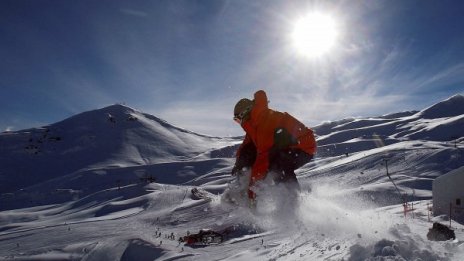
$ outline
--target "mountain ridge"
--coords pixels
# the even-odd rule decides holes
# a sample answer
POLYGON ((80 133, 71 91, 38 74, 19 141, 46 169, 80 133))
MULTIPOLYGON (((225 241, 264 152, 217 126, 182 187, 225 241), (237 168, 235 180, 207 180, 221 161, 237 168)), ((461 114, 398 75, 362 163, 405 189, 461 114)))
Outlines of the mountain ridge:
POLYGON ((76 172, 107 167, 120 167, 142 165, 190 159, 207 151, 219 147, 215 144, 218 138, 199 134, 176 127, 152 115, 145 114, 123 105, 113 105, 98 109, 80 113, 58 122, 42 127, 0 134, 0 160, 2 164, 0 178, 6 179, 0 186, 0 191, 7 192, 16 190, 27 184, 31 185, 48 179, 76 172), (8 179, 14 172, 18 178, 14 180, 8 179))
MULTIPOLYGON (((44 127, 0 134, 0 159, 3 167, 0 171, 0 192, 11 192, 49 180, 72 174, 95 173, 102 169, 128 169, 152 173, 169 168, 170 162, 179 162, 198 161, 197 167, 206 165, 201 161, 212 159, 232 159, 241 139, 213 137, 199 134, 174 126, 155 116, 138 111, 125 105, 116 104, 98 109, 84 112, 44 127)), ((463 140, 464 116, 429 118, 430 112, 440 112, 440 116, 454 114, 446 112, 464 103, 464 96, 456 95, 418 112, 409 111, 368 118, 349 118, 319 125, 314 128, 319 146, 317 157, 324 158, 354 153, 411 140, 417 140, 447 142, 463 140)), ((175 176, 184 182, 189 180, 181 173, 189 173, 187 163, 184 170, 179 170, 172 178, 158 177, 167 182, 174 182, 175 176)))

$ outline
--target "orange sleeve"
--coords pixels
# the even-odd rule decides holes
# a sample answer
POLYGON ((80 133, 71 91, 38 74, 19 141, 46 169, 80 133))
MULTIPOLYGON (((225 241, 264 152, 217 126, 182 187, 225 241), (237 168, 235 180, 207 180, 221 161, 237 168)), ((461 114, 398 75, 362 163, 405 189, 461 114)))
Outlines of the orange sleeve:
POLYGON ((311 155, 314 155, 316 152, 317 146, 313 131, 298 120, 289 114, 284 112, 284 118, 282 122, 284 126, 294 138, 296 138, 298 144, 290 147, 296 147, 301 149, 311 155))
POLYGON ((261 180, 265 178, 268 171, 269 165, 269 155, 268 151, 263 153, 258 153, 257 158, 254 165, 253 164, 250 180, 250 186, 254 185, 256 181, 261 180))

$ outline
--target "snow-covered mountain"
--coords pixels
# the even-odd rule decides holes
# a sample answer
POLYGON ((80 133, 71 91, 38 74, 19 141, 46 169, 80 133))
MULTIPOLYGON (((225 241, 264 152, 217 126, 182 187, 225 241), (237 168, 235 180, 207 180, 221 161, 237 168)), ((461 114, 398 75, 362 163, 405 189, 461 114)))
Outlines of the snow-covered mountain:
MULTIPOLYGON (((211 137, 194 133, 174 126, 154 116, 142 113, 131 108, 121 105, 113 105, 101 109, 85 112, 48 126, 14 132, 8 132, 0 134, 0 159, 2 166, 0 173, 0 189, 2 193, 14 192, 20 189, 24 190, 31 186, 42 186, 51 182, 70 183, 69 188, 80 190, 83 188, 72 186, 76 178, 88 179, 88 190, 109 171, 112 184, 105 184, 112 187, 116 181, 127 184, 125 173, 136 174, 140 177, 152 175, 164 183, 181 183, 192 178, 186 170, 184 174, 154 175, 166 169, 175 170, 183 165, 191 165, 185 162, 204 160, 211 161, 211 157, 202 157, 203 153, 217 153, 232 141, 228 139, 211 137)), ((101 189, 103 185, 97 185, 95 189, 101 189)), ((2 205, 0 209, 4 209, 8 205, 2 205)), ((204 168, 210 165, 203 163, 204 168)))
MULTIPOLYGON (((156 117, 122 105, 115 105, 79 114, 49 126, 0 134, 0 259, 45 260, 307 260, 391 260, 402 258, 406 260, 464 260, 463 225, 453 222, 458 239, 452 242, 431 242, 424 237, 431 225, 428 220, 432 183, 435 178, 464 165, 464 96, 456 95, 421 111, 402 112, 371 118, 352 118, 324 123, 313 128, 318 136, 319 149, 316 159, 296 172, 303 189, 298 203, 289 211, 280 211, 274 208, 292 205, 275 203, 283 199, 278 187, 252 211, 245 207, 223 203, 220 195, 235 180, 229 174, 234 161, 233 155, 241 139, 213 137, 197 134, 174 126, 156 117), (233 228, 222 244, 202 248, 191 248, 169 239, 166 235, 179 237, 203 228, 221 230, 233 228), (212 200, 194 198, 190 191, 194 186, 210 194, 212 200), (402 198, 415 203, 416 210, 403 217, 402 198), (400 195, 386 174, 386 165, 400 191, 400 195)), ((442 221, 443 217, 434 217, 432 221, 442 221)))
POLYGON ((374 118, 346 119, 339 121, 324 123, 315 127, 315 131, 319 136, 318 145, 328 149, 332 155, 341 154, 374 148, 378 146, 379 142, 383 144, 391 144, 409 140, 442 141, 449 141, 462 139, 464 127, 464 95, 456 95, 448 99, 418 112, 413 111, 386 115, 374 118), (338 146, 334 149, 330 149, 334 144, 338 146))

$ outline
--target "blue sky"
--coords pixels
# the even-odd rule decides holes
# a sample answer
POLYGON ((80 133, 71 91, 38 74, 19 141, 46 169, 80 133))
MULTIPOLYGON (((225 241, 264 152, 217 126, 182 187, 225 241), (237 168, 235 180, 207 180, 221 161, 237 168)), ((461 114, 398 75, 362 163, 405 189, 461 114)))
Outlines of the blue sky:
POLYGON ((257 89, 267 90, 271 108, 288 112, 310 126, 351 116, 375 116, 394 112, 424 108, 455 94, 464 92, 464 1, 414 1, 410 0, 376 1, 223 1, 219 0, 177 1, 155 1, 81 0, 77 1, 43 0, 1 0, 0 6, 0 130, 16 130, 50 124, 80 112, 99 108, 116 103, 122 103, 164 119, 177 126, 201 133, 220 136, 239 135, 244 132, 232 120, 232 108, 240 98, 251 97, 257 89), (296 52, 290 37, 295 21, 306 14, 315 11, 331 15, 337 26, 338 35, 335 45, 328 53, 316 59, 310 59, 296 52))

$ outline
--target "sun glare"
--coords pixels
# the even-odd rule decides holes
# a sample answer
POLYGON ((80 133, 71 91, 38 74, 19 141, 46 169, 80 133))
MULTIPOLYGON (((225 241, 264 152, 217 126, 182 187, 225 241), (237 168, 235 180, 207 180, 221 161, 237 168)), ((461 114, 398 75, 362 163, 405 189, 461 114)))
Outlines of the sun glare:
POLYGON ((327 15, 319 13, 311 13, 297 21, 292 32, 292 37, 293 43, 297 51, 303 55, 309 57, 319 57, 325 54, 334 46, 337 35, 335 23, 331 17, 327 15))

